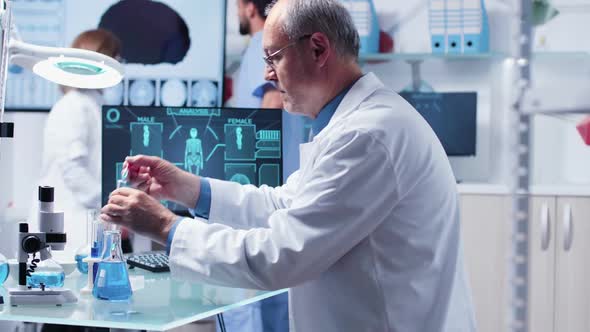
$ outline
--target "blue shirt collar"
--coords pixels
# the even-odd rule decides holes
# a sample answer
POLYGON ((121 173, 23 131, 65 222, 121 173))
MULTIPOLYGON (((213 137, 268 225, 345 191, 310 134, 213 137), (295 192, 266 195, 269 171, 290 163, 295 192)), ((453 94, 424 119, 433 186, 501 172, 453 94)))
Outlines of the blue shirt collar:
POLYGON ((328 124, 339 105, 354 83, 344 89, 335 97, 327 104, 322 108, 316 119, 312 120, 311 125, 313 136, 315 136, 321 132, 328 124))

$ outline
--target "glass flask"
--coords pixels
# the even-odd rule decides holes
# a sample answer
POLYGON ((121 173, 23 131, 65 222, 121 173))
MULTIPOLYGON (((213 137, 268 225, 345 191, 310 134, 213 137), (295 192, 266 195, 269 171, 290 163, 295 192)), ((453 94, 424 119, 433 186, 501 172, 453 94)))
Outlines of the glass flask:
POLYGON ((47 249, 48 253, 48 258, 42 261, 41 261, 34 256, 29 261, 26 280, 28 286, 35 288, 41 288, 41 284, 48 288, 54 288, 63 287, 65 278, 65 274, 63 269, 56 261, 52 259, 50 253, 51 250, 49 246, 47 249))
POLYGON ((121 232, 118 230, 105 230, 104 235, 102 257, 102 261, 98 263, 98 267, 94 285, 93 293, 94 297, 101 299, 114 301, 125 300, 131 298, 132 292, 128 274, 127 265, 123 257, 121 246, 121 232))
POLYGON ((0 254, 0 285, 1 287, 6 280, 9 274, 9 266, 6 258, 4 255, 0 254))

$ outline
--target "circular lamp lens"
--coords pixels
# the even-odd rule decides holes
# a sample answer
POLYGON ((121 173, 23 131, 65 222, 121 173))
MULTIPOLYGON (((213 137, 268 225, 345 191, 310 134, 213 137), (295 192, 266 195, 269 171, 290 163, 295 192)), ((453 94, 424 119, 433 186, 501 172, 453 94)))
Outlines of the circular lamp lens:
POLYGON ((59 84, 78 88, 91 89, 102 89, 111 87, 121 82, 123 75, 122 70, 116 67, 110 66, 103 62, 94 61, 77 57, 70 57, 60 56, 58 57, 53 57, 37 62, 33 67, 33 72, 42 77, 52 82, 59 84))
POLYGON ((54 63, 56 67, 66 72, 77 75, 83 75, 88 76, 95 75, 99 75, 105 72, 102 68, 86 63, 67 61, 60 62, 54 63))

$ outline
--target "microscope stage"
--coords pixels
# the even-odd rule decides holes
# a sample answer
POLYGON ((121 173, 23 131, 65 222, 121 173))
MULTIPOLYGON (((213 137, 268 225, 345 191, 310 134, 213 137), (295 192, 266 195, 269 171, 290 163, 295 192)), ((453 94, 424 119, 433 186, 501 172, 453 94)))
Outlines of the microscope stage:
POLYGON ((73 303, 77 303, 77 298, 69 289, 55 288, 42 290, 38 288, 31 289, 9 289, 9 294, 8 298, 11 306, 24 305, 57 305, 59 306, 63 304, 73 303))

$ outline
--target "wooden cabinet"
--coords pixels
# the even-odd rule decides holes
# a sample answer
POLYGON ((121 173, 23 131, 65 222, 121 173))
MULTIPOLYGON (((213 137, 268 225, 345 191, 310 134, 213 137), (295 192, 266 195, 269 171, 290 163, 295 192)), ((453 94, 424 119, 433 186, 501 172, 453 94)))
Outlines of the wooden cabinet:
POLYGON ((570 197, 559 197, 557 201, 556 236, 555 245, 556 249, 555 270, 555 332, 569 332, 590 331, 590 198, 570 197))
POLYGON ((494 332, 505 331, 505 309, 508 301, 506 289, 508 270, 507 258, 509 253, 509 238, 510 230, 509 225, 510 201, 508 196, 502 195, 469 195, 461 196, 461 226, 465 263, 473 297, 477 322, 477 332, 494 332))
POLYGON ((531 256, 530 267, 529 300, 529 330, 545 332, 569 332, 590 331, 590 266, 588 262, 590 250, 590 197, 578 197, 558 196, 556 197, 533 197, 531 207, 531 233, 530 250, 531 256))
MULTIPOLYGON (((529 269, 530 273, 529 288, 529 331, 540 332, 573 332, 590 331, 590 197, 548 196, 535 196, 531 198, 530 210, 529 269)), ((512 230, 511 199, 509 195, 486 195, 464 194, 461 198, 462 236, 466 266, 472 290, 479 332, 509 331, 506 325, 510 287, 508 283, 509 267, 508 262, 511 252, 511 234, 512 230)))
POLYGON ((554 332, 555 261, 555 250, 556 214, 556 198, 552 196, 546 196, 544 197, 532 197, 530 204, 530 225, 529 254, 529 331, 546 332, 554 332))

